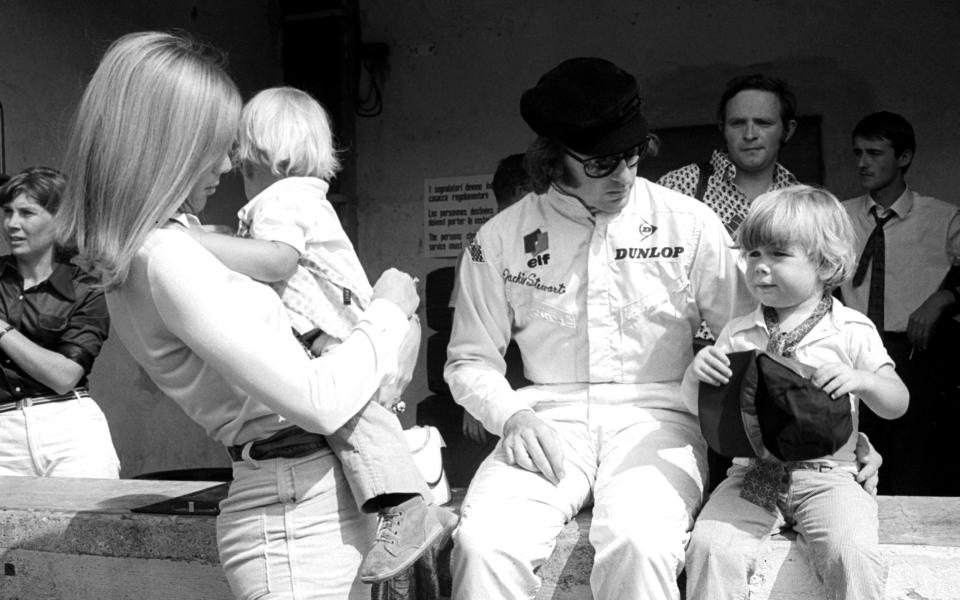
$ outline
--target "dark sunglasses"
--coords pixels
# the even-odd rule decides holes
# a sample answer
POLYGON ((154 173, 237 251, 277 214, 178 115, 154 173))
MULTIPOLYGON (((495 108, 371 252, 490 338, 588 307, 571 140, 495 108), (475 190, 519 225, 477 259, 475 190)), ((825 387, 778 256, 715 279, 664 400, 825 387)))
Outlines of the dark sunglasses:
POLYGON ((568 149, 564 149, 565 153, 578 162, 582 164, 585 174, 591 178, 602 178, 608 176, 616 170, 622 160, 625 162, 627 167, 631 168, 637 165, 645 155, 649 144, 645 140, 642 145, 635 146, 619 153, 585 159, 575 155, 568 149))

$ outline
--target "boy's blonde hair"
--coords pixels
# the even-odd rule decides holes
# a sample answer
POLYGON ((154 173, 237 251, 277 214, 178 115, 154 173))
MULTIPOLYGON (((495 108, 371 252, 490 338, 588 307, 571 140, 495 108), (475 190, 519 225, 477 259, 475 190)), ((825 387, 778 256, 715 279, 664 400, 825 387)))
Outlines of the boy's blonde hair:
POLYGON ((329 117, 323 106, 307 93, 293 87, 277 87, 264 90, 255 95, 243 108, 240 121, 237 157, 244 168, 256 165, 266 168, 276 177, 310 176, 328 180, 332 179, 340 168, 333 139, 329 117))
POLYGON ((748 252, 762 246, 781 248, 796 244, 802 248, 810 259, 816 264, 825 289, 835 289, 851 276, 856 266, 855 233, 849 217, 836 197, 826 190, 806 185, 798 185, 762 194, 753 201, 748 214, 738 231, 737 240, 741 252, 748 252))
POLYGON ((77 249, 79 265, 101 279, 102 285, 109 290, 124 283, 133 257, 151 231, 163 225, 187 199, 196 184, 225 158, 234 140, 241 102, 236 86, 223 69, 222 54, 185 36, 159 32, 141 32, 122 36, 108 48, 85 91, 74 120, 63 169, 69 179, 57 217, 57 238, 65 247, 77 249))

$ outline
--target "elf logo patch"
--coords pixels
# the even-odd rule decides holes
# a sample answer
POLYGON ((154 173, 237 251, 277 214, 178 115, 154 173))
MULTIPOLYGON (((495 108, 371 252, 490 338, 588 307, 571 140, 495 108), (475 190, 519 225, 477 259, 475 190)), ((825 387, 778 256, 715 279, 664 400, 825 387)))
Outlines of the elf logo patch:
POLYGON ((524 251, 534 256, 526 262, 528 268, 533 268, 548 264, 551 255, 545 251, 549 248, 549 240, 548 233, 538 228, 534 231, 528 234, 523 237, 524 247, 524 251))
POLYGON ((524 236, 524 251, 529 254, 536 255, 547 250, 549 241, 548 234, 546 231, 541 231, 538 227, 538 229, 524 236))
POLYGON ((647 222, 641 218, 640 221, 642 222, 639 228, 639 232, 641 235, 640 241, 650 236, 657 231, 658 228, 654 225, 647 222))

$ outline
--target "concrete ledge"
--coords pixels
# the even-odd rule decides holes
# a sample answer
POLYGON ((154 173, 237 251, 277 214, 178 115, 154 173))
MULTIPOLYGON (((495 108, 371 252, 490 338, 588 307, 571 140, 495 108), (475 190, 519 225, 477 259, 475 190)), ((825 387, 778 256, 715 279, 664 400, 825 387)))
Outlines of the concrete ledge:
MULTIPOLYGON (((219 564, 215 542, 215 518, 206 516, 136 514, 129 509, 212 487, 220 482, 11 478, 0 478, 0 598, 23 600, 166 600, 173 597, 189 600, 232 600, 219 564)), ((889 568, 886 599, 943 600, 960 598, 960 498, 912 497, 879 497, 882 552, 889 568)), ((588 509, 563 529, 553 553, 540 570, 543 581, 538 600, 589 600, 589 575, 594 553, 587 539, 592 515, 588 509)), ((818 600, 824 597, 822 588, 789 537, 776 536, 760 559, 751 583, 752 600, 818 600)), ((454 490, 454 506, 458 506, 464 490, 454 490)))
POLYGON ((219 564, 215 536, 215 518, 207 516, 132 514, 129 509, 215 486, 220 482, 64 479, 0 477, 0 598, 39 600, 107 600, 111 599, 162 600, 173 598, 204 600, 233 600, 219 564))
MULTIPOLYGON (((878 497, 881 549, 889 570, 886 600, 954 600, 960 597, 960 498, 916 497, 878 497)), ((588 541, 591 513, 585 511, 565 527, 558 539, 555 551, 539 571, 543 582, 537 600, 590 600, 589 575, 593 560, 593 550, 588 541)), ((751 600, 821 600, 826 597, 822 587, 795 545, 791 534, 775 536, 758 562, 757 569, 751 580, 751 600)))

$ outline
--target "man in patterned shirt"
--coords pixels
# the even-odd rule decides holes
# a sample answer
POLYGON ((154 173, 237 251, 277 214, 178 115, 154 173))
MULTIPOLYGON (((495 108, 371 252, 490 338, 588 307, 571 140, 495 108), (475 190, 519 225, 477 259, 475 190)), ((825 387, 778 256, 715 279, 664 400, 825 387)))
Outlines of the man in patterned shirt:
POLYGON ((736 77, 729 81, 718 105, 717 113, 718 125, 724 136, 727 152, 714 151, 708 163, 693 163, 667 173, 659 180, 659 184, 703 201, 720 217, 732 236, 743 220, 753 199, 762 193, 796 184, 796 178, 777 161, 780 148, 790 139, 796 128, 796 98, 784 81, 758 74, 736 77))

